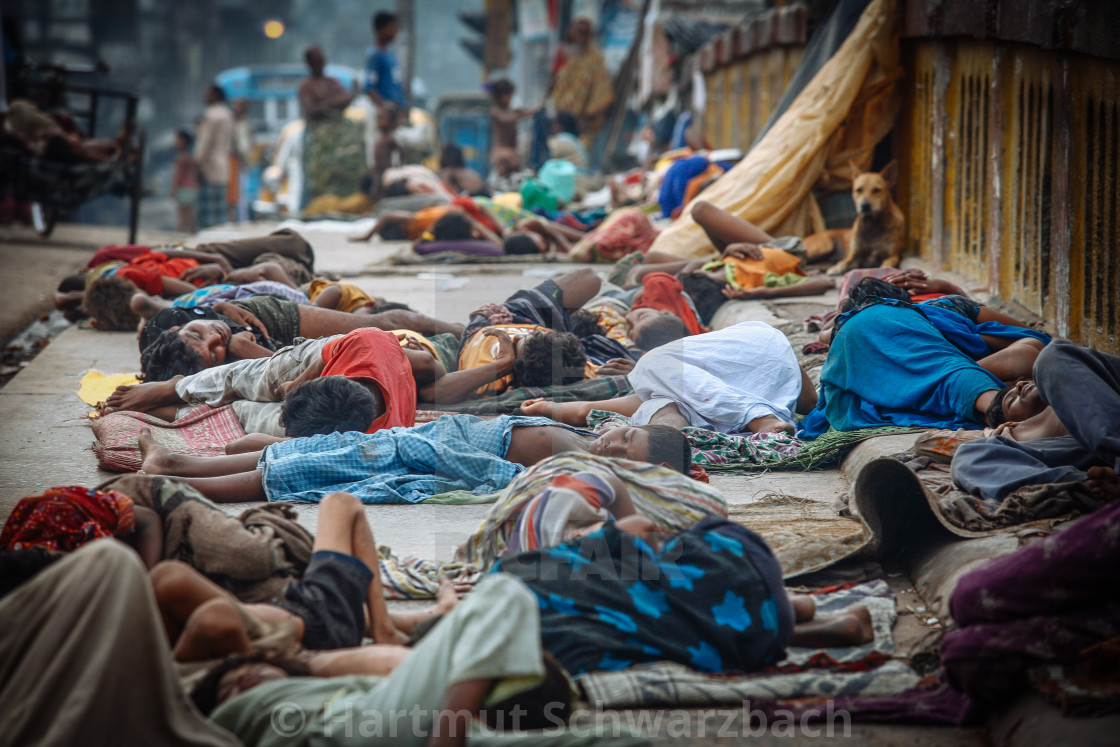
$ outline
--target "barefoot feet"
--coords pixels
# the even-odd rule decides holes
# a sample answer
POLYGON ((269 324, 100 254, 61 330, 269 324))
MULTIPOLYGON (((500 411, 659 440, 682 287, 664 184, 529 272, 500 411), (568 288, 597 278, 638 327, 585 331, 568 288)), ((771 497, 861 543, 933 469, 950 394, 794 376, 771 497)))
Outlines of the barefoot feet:
POLYGON ((1089 489, 1104 500, 1110 501, 1120 499, 1120 477, 1112 468, 1100 466, 1089 469, 1086 484, 1089 489))
POLYGON ((459 602, 459 597, 454 583, 445 576, 440 575, 436 595, 437 604, 435 606, 439 614, 446 614, 452 610, 459 602))
POLYGON ((142 460, 141 470, 145 473, 151 475, 159 475, 172 474, 173 452, 156 441, 150 428, 144 428, 138 439, 138 444, 142 460))

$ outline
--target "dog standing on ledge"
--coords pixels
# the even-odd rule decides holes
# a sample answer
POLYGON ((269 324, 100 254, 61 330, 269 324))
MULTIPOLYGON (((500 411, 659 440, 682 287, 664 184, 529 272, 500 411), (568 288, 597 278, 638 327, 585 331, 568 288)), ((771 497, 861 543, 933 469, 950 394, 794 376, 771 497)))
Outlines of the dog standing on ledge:
POLYGON ((840 275, 852 269, 874 267, 898 267, 904 243, 905 220, 902 211, 894 202, 890 192, 897 180, 897 161, 892 161, 880 172, 860 172, 855 163, 850 161, 853 176, 852 193, 858 215, 852 228, 824 231, 806 237, 803 241, 809 261, 821 260, 843 251, 845 257, 827 270, 829 275, 840 275))

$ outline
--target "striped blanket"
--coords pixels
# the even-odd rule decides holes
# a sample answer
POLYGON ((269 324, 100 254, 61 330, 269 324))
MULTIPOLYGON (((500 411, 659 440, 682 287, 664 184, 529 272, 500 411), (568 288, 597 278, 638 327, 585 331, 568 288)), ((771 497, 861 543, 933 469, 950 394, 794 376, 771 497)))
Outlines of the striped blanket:
POLYGON ((382 547, 381 571, 388 598, 400 599, 425 599, 434 597, 440 573, 456 581, 475 582, 507 548, 510 535, 524 507, 558 475, 588 471, 605 476, 614 474, 626 485, 637 512, 649 518, 665 530, 672 532, 688 528, 707 516, 727 516, 726 500, 717 490, 677 472, 658 465, 593 456, 589 454, 564 453, 542 461, 513 480, 506 488, 477 529, 457 551, 455 561, 450 563, 419 559, 399 559, 382 547))

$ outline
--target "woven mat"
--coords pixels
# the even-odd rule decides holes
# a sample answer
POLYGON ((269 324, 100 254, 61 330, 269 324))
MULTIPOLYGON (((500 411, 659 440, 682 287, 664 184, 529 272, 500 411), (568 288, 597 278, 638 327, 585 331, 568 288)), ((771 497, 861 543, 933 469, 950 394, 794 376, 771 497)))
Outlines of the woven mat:
POLYGON ((791 578, 820 570, 856 554, 865 548, 869 539, 859 521, 839 516, 831 504, 783 494, 769 493, 754 504, 729 506, 729 519, 751 529, 763 537, 774 552, 781 565, 784 578, 791 578))

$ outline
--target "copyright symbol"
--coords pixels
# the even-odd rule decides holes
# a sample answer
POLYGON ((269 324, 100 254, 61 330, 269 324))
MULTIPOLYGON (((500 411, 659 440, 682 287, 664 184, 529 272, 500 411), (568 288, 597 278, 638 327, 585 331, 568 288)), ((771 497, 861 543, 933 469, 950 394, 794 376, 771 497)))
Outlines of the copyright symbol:
POLYGON ((306 717, 302 708, 297 704, 290 702, 284 702, 277 705, 272 709, 270 719, 272 729, 280 737, 291 737, 300 734, 306 725, 306 717))

